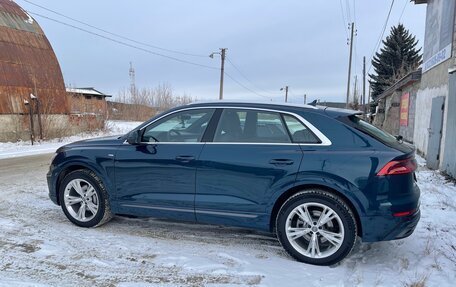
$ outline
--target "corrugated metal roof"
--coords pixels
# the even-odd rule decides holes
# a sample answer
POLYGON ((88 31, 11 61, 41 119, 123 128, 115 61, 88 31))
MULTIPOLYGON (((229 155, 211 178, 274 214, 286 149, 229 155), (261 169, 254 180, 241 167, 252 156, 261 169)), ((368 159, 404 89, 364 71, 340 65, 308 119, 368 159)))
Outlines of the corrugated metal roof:
POLYGON ((30 93, 34 94, 40 99, 43 108, 49 113, 68 113, 69 111, 63 78, 58 61, 48 40, 37 22, 13 1, 5 0, 0 0, 0 110, 0 114, 19 113, 28 113, 22 101, 30 97, 30 93))

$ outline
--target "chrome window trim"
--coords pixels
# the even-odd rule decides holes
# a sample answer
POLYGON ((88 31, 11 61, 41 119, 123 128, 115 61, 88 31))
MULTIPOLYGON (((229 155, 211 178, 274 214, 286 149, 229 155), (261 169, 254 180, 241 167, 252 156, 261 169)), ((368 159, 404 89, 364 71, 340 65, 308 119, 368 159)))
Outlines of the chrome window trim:
POLYGON ((262 108, 242 107, 231 106, 227 105, 228 106, 213 106, 191 107, 181 109, 173 111, 169 113, 165 114, 144 126, 140 130, 146 129, 147 127, 168 116, 176 113, 188 110, 203 109, 230 109, 247 110, 251 110, 271 112, 282 114, 286 114, 292 116, 296 118, 303 124, 312 131, 317 138, 322 142, 320 143, 255 143, 231 142, 140 142, 143 144, 231 144, 266 145, 291 145, 314 146, 329 146, 333 143, 319 130, 313 125, 301 116, 297 114, 291 112, 279 110, 262 108))

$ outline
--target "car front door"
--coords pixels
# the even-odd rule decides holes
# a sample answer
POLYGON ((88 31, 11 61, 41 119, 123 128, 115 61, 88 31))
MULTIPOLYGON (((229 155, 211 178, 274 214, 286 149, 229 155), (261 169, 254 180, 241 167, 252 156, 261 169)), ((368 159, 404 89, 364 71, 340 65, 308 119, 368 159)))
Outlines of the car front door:
POLYGON ((208 142, 201 153, 199 166, 197 172, 195 207, 197 221, 202 222, 234 225, 267 229, 269 225, 269 215, 267 211, 271 209, 273 202, 270 200, 274 193, 291 188, 294 184, 303 154, 298 143, 293 142, 293 137, 301 137, 308 134, 302 128, 294 126, 293 117, 283 115, 277 112, 261 110, 247 109, 225 108, 221 116, 212 142, 208 142))
POLYGON ((133 145, 126 143, 121 146, 115 156, 116 200, 118 213, 170 218, 193 221, 195 220, 194 209, 195 185, 196 164, 204 145, 202 141, 203 136, 215 110, 211 109, 191 109, 174 112, 161 118, 149 125, 141 129, 141 144, 133 145))

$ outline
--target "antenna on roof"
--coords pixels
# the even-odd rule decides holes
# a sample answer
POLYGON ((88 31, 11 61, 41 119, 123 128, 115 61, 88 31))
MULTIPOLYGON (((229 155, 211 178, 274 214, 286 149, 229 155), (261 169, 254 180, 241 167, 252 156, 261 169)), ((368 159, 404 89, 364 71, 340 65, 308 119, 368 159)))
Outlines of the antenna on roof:
POLYGON ((308 104, 315 107, 317 103, 317 100, 315 100, 310 103, 308 104))

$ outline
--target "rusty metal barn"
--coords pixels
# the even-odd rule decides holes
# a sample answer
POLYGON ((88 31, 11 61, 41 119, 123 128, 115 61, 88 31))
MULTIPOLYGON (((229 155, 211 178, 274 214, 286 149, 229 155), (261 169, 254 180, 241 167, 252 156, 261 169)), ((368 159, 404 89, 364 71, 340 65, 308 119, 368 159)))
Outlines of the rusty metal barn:
POLYGON ((43 128, 48 138, 58 134, 57 129, 63 129, 61 124, 68 121, 69 106, 62 74, 57 58, 50 44, 43 31, 36 21, 14 2, 9 0, 0 0, 0 141, 26 139, 30 135, 29 108, 23 103, 28 102, 32 104, 37 101, 43 115, 43 128))

